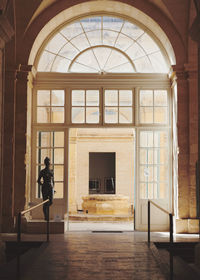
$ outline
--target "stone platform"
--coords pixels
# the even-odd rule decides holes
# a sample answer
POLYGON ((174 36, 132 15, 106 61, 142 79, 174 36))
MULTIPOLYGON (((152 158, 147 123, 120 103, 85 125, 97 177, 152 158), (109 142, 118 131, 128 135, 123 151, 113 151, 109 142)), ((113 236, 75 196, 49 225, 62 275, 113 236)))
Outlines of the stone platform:
POLYGON ((117 222, 118 221, 120 222, 133 221, 133 215, 102 215, 86 214, 82 213, 84 214, 70 214, 69 217, 69 221, 98 221, 102 222, 107 221, 117 222))
POLYGON ((84 213, 98 215, 105 215, 124 216, 129 216, 131 213, 131 206, 129 201, 129 197, 122 195, 117 195, 109 194, 111 195, 105 194, 96 194, 92 195, 84 196, 82 197, 83 201, 82 205, 83 211, 84 213))

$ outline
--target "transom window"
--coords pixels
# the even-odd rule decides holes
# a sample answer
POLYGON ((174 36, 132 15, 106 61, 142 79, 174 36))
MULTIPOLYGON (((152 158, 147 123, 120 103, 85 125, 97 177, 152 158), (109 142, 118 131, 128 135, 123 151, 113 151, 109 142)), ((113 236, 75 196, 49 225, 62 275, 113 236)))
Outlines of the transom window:
POLYGON ((64 113, 65 95, 64 97, 65 92, 62 90, 38 90, 37 93, 37 122, 40 123, 63 123, 64 121, 64 113))
POLYGON ((142 90, 140 91, 139 102, 139 108, 140 112, 139 115, 140 119, 140 123, 149 124, 167 124, 168 120, 168 100, 167 91, 165 90, 142 90))
POLYGON ((124 123, 124 124, 133 122, 133 107, 132 109, 133 101, 133 96, 132 90, 105 90, 104 114, 105 123, 124 123))
POLYGON ((162 90, 158 89, 153 90, 149 89, 140 89, 136 95, 134 95, 135 89, 92 89, 73 89, 70 91, 71 101, 70 107, 65 105, 65 100, 66 90, 37 90, 36 107, 36 118, 35 116, 36 123, 45 124, 55 123, 59 124, 111 124, 118 124, 122 125, 135 124, 135 119, 137 119, 138 124, 147 125, 165 126, 169 124, 169 116, 168 91, 163 89, 162 90), (65 117, 70 109, 70 118, 66 119, 65 117), (137 106, 138 110, 134 110, 137 106))
POLYGON ((37 67, 37 71, 48 72, 60 72, 67 73, 71 72, 88 73, 166 73, 169 71, 169 65, 167 57, 163 56, 164 52, 160 46, 147 32, 137 25, 121 18, 108 16, 95 16, 81 19, 69 24, 69 23, 59 29, 57 33, 53 35, 41 52, 37 67))
POLYGON ((99 90, 72 90, 72 112, 71 117, 72 123, 99 123, 99 90))

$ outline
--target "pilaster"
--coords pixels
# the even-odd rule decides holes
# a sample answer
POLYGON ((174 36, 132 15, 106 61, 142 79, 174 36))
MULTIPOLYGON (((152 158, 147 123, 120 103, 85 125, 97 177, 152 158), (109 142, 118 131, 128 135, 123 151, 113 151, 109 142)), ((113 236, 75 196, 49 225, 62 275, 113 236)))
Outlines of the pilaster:
POLYGON ((27 120, 27 103, 28 81, 28 75, 31 70, 31 66, 27 65, 20 65, 16 76, 17 80, 16 85, 16 101, 15 124, 15 164, 14 181, 15 185, 14 192, 14 215, 16 216, 19 211, 23 210, 25 205, 25 201, 26 189, 25 190, 26 182, 26 142, 27 120))
POLYGON ((198 72, 197 65, 195 66, 191 64, 186 64, 185 67, 188 73, 189 93, 189 172, 190 176, 189 187, 190 192, 189 201, 189 206, 190 210, 189 215, 190 218, 196 218, 196 168, 196 163, 198 159, 198 72))
POLYGON ((175 66, 172 68, 175 72, 177 85, 178 97, 177 103, 178 111, 177 119, 178 135, 178 145, 179 149, 178 164, 178 214, 179 218, 189 218, 189 203, 188 199, 189 195, 189 97, 188 78, 188 74, 183 65, 179 67, 175 66))

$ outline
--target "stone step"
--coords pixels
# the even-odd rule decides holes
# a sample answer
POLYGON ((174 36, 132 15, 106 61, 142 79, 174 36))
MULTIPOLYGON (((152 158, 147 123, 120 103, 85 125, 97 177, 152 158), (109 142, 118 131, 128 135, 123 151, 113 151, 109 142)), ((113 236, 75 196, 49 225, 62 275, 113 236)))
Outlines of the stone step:
MULTIPOLYGON (((26 233, 35 234, 45 234, 47 230, 47 222, 44 220, 28 220, 27 224, 26 233)), ((64 233, 64 222, 63 220, 59 221, 50 220, 49 225, 49 229, 50 233, 55 234, 64 233)))
POLYGON ((105 222, 103 221, 120 222, 124 222, 133 221, 133 215, 103 215, 87 214, 81 213, 79 214, 70 214, 69 217, 69 221, 100 221, 105 222))

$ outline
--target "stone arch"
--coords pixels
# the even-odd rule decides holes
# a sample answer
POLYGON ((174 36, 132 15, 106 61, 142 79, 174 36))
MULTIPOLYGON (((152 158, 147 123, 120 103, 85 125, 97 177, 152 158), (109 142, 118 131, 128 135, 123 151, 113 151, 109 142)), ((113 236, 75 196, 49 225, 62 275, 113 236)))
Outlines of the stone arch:
POLYGON ((86 1, 76 0, 72 2, 62 0, 58 3, 54 3, 40 14, 28 27, 24 34, 23 39, 26 43, 26 47, 24 51, 23 56, 19 55, 18 58, 21 64, 33 64, 34 58, 42 42, 41 38, 47 37, 50 32, 53 31, 55 22, 61 24, 71 18, 97 12, 111 12, 119 15, 119 14, 134 18, 149 27, 162 42, 165 46, 168 52, 172 53, 171 64, 183 65, 188 60, 184 43, 179 33, 170 19, 154 5, 146 1, 140 0, 136 0, 133 7, 133 2, 129 0, 123 1, 112 1, 108 0, 100 1, 86 1))

